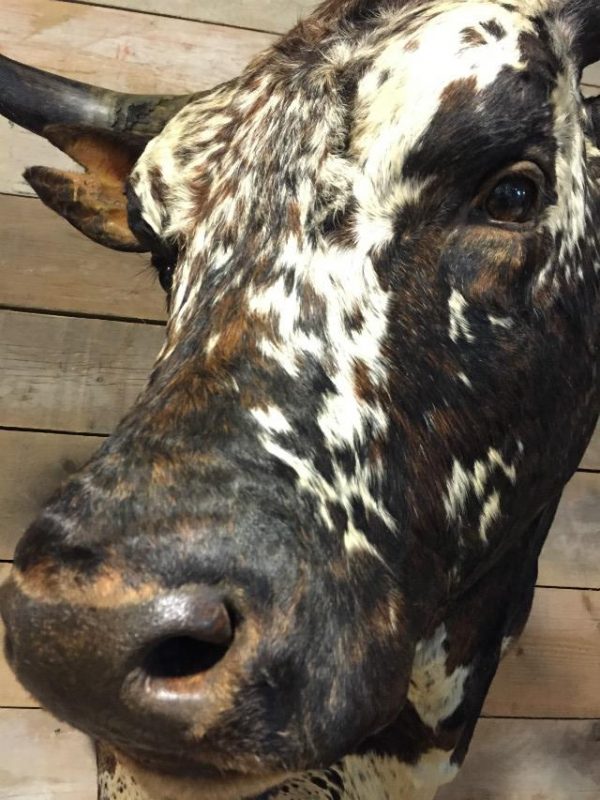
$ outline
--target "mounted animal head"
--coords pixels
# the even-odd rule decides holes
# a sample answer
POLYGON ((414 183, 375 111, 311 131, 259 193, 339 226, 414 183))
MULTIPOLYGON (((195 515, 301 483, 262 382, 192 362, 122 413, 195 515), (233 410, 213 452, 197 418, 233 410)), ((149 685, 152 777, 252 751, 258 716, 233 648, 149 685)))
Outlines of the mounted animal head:
MULTIPOLYGON (((190 98, 134 98, 93 89, 3 61, 1 113, 48 137, 88 169, 82 176, 35 168, 27 174, 42 199, 91 237, 112 247, 150 250, 169 297, 168 334, 146 390, 101 450, 54 498, 22 538, 3 598, 10 659, 19 678, 49 710, 124 753, 144 774, 173 772, 214 796, 233 797, 263 790, 295 772, 327 766, 344 757, 373 750, 393 755, 395 736, 404 737, 406 760, 434 745, 451 752, 458 742, 440 737, 451 720, 476 718, 480 706, 459 692, 418 694, 413 674, 424 642, 468 595, 528 546, 537 524, 546 530, 563 487, 577 466, 598 417, 600 100, 583 101, 578 88, 582 68, 600 53, 600 10, 596 1, 330 0, 228 84, 190 98), (414 728, 397 731, 400 716, 414 728)), ((494 626, 483 629, 484 609, 467 620, 462 643, 475 630, 495 660, 509 623, 498 601, 494 626)))

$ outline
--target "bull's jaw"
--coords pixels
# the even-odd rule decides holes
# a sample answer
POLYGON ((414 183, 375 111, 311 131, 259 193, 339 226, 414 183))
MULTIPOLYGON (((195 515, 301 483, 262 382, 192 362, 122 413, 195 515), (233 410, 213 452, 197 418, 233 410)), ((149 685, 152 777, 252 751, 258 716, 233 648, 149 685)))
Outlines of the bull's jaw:
POLYGON ((289 776, 284 773, 278 773, 271 776, 253 775, 242 775, 220 779, 179 777, 172 775, 160 774, 143 767, 123 754, 117 754, 106 745, 98 743, 98 800, 205 800, 239 800, 243 797, 256 796, 281 783, 289 776))
POLYGON ((402 800, 433 800, 440 786, 452 780, 456 775, 458 767, 450 763, 451 752, 435 749, 428 752, 414 765, 409 765, 396 758, 368 755, 347 757, 335 768, 292 775, 274 775, 270 777, 245 776, 233 781, 213 782, 163 776, 141 769, 123 757, 117 757, 101 743, 98 747, 98 800, 240 800, 244 798, 267 799, 262 793, 268 791, 268 800, 382 800, 392 796, 402 800))

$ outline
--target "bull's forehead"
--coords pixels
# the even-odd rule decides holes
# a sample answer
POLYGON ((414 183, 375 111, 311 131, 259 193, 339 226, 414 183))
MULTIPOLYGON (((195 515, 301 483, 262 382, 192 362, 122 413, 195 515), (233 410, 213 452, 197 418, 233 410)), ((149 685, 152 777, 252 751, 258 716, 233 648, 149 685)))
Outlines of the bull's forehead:
POLYGON ((356 110, 351 153, 363 162, 367 175, 385 178, 381 173, 390 162, 401 162, 428 129, 445 98, 448 87, 460 81, 468 81, 472 92, 480 91, 493 84, 505 69, 524 70, 529 66, 523 54, 521 43, 523 34, 534 33, 534 25, 530 18, 511 9, 507 4, 456 2, 432 5, 423 18, 396 33, 391 30, 378 45, 378 51, 357 87, 356 110))
MULTIPOLYGON (((405 158, 433 124, 441 105, 448 103, 448 88, 463 82, 473 94, 491 87, 507 69, 516 73, 532 68, 531 59, 542 52, 523 54, 523 35, 539 36, 539 21, 553 19, 554 0, 528 0, 521 2, 449 2, 374 4, 364 30, 347 27, 343 16, 354 4, 341 2, 338 25, 324 26, 320 36, 308 35, 297 55, 289 47, 283 68, 280 51, 271 51, 240 80, 185 108, 148 147, 133 177, 146 220, 157 233, 188 237, 196 224, 206 223, 198 198, 198 174, 203 171, 215 197, 205 196, 206 186, 200 188, 215 232, 224 218, 230 224, 242 217, 258 191, 282 191, 285 186, 261 185, 256 166, 276 151, 300 170, 319 172, 323 184, 336 184, 336 189, 352 187, 353 195, 366 210, 373 201, 373 190, 388 197, 384 209, 372 209, 371 226, 382 211, 397 210, 397 201, 410 200, 422 187, 395 180, 405 158), (301 156, 291 141, 303 128, 311 132, 301 156), (331 157, 344 146, 344 161, 331 157), (346 96, 349 80, 352 85, 350 98, 346 96), (231 181, 236 181, 236 192, 231 191, 231 181)), ((569 36, 553 23, 543 48, 567 52, 569 36)), ((298 185, 295 196, 300 205, 313 203, 316 187, 311 183, 298 185)), ((211 236, 212 231, 196 227, 196 253, 211 236)), ((375 240, 387 231, 384 223, 382 230, 370 230, 375 240)), ((178 278, 187 280, 189 273, 182 269, 178 278)), ((569 71, 568 57, 562 65, 569 71)))

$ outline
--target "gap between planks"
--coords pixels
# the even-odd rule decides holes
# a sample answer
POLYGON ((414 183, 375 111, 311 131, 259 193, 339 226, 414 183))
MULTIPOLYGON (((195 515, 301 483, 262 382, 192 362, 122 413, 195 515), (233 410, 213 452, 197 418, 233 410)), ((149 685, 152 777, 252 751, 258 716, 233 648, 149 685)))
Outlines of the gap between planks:
POLYGON ((146 319, 134 317, 126 317, 89 312, 80 312, 69 310, 56 310, 39 307, 30 307, 16 306, 0 303, 0 311, 7 311, 48 316, 68 317, 76 319, 89 319, 113 322, 121 322, 135 324, 155 326, 165 328, 167 323, 160 320, 146 319))
POLYGON ((208 17, 200 16, 192 16, 153 9, 149 10, 142 8, 138 8, 115 2, 104 2, 100 3, 93 0, 63 0, 63 2, 100 8, 110 9, 116 11, 126 11, 131 13, 160 18, 174 19, 184 21, 203 24, 217 24, 222 27, 229 28, 240 31, 245 31, 277 35, 279 32, 276 28, 262 27, 250 24, 243 25, 239 24, 237 25, 232 22, 222 21, 216 23, 208 17))

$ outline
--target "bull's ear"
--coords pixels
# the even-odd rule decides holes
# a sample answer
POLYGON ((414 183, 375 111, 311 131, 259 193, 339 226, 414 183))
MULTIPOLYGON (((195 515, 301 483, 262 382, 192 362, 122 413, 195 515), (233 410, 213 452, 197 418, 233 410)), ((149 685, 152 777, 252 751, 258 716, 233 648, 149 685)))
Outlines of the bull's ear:
POLYGON ((127 179, 144 146, 130 137, 127 139, 105 131, 73 125, 52 125, 44 128, 41 134, 84 168, 84 172, 66 172, 44 166, 35 166, 25 170, 25 177, 42 201, 91 239, 111 249, 140 252, 144 252, 147 248, 142 245, 130 229, 128 223, 125 187, 127 179))
POLYGON ((159 133, 172 116, 198 95, 156 96, 126 94, 91 86, 18 63, 0 54, 0 114, 19 125, 46 138, 84 167, 85 172, 65 172, 43 167, 32 167, 26 171, 25 177, 43 201, 91 239, 114 249, 142 251, 147 249, 135 236, 128 226, 125 184, 134 164, 148 142, 159 133))

